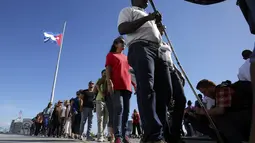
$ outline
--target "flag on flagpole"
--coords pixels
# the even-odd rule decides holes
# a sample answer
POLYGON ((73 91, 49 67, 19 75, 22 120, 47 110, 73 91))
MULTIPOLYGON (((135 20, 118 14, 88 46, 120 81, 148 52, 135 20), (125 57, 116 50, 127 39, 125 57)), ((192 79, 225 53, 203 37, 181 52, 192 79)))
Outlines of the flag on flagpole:
POLYGON ((49 41, 53 41, 51 42, 58 44, 58 46, 61 46, 61 42, 62 40, 63 34, 55 34, 51 32, 45 32, 43 33, 44 35, 44 41, 45 43, 49 41))

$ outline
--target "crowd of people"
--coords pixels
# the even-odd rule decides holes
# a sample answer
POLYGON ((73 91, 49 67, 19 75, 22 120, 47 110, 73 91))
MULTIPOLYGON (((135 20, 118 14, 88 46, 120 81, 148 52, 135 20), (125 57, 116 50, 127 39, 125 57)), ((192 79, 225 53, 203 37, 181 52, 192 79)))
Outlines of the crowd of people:
MULTIPOLYGON (((65 100, 64 102, 60 101, 57 102, 53 108, 51 103, 49 103, 48 106, 33 119, 35 125, 31 127, 31 134, 37 136, 39 135, 51 137, 61 137, 77 139, 82 139, 86 137, 86 141, 94 141, 94 136, 92 136, 91 130, 92 126, 93 114, 95 112, 97 116, 97 125, 98 129, 97 136, 97 141, 102 142, 106 141, 106 137, 110 140, 112 141, 115 137, 113 130, 113 111, 108 111, 113 109, 112 104, 110 97, 104 95, 105 92, 104 89, 106 76, 106 70, 102 70, 102 77, 98 81, 94 88, 94 84, 91 80, 89 83, 88 89, 84 90, 80 90, 76 92, 77 97, 69 100, 65 100), (87 130, 84 135, 84 127, 87 121, 87 130), (106 127, 108 127, 108 135, 106 136, 105 131, 106 127)), ((142 134, 140 124, 140 118, 139 114, 136 109, 135 109, 132 115, 133 122, 133 126, 132 137, 140 137, 142 134), (138 134, 135 132, 138 131, 138 134)))
POLYGON ((64 105, 60 100, 52 110, 52 103, 49 103, 48 107, 35 117, 35 123, 36 127, 35 136, 41 131, 43 135, 59 137, 63 135, 74 138, 81 139, 85 137, 89 141, 93 140, 91 132, 93 112, 96 111, 98 124, 97 141, 101 142, 105 141, 104 133, 107 125, 108 129, 108 135, 110 143, 130 143, 127 126, 130 109, 130 100, 132 93, 132 86, 137 97, 138 111, 136 109, 132 115, 133 123, 133 135, 136 135, 136 128, 141 139, 141 143, 171 143, 178 143, 182 142, 181 136, 183 119, 188 136, 192 135, 192 130, 208 136, 217 141, 221 141, 217 135, 214 128, 210 123, 207 114, 212 118, 223 141, 227 143, 240 143, 248 140, 250 134, 250 130, 252 114, 252 90, 250 72, 250 63, 251 51, 245 50, 242 54, 246 61, 239 71, 239 81, 233 83, 230 81, 225 81, 218 85, 210 80, 204 79, 198 82, 196 87, 201 93, 198 100, 202 100, 203 104, 197 101, 194 108, 191 101, 187 102, 188 106, 185 109, 186 101, 183 89, 185 82, 183 75, 176 67, 173 62, 171 56, 171 49, 168 43, 163 42, 164 27, 161 23, 161 15, 157 12, 149 14, 144 10, 148 4, 148 0, 131 0, 133 6, 122 9, 119 15, 118 22, 118 30, 121 35, 126 35, 127 38, 119 37, 114 40, 110 50, 106 57, 105 66, 101 73, 102 75, 95 84, 90 80, 87 90, 80 90, 76 92, 77 97, 64 101, 64 105), (128 52, 128 56, 124 55, 123 51, 126 46, 129 47, 128 52), (84 125, 88 122, 88 127, 86 133, 84 133, 84 125))

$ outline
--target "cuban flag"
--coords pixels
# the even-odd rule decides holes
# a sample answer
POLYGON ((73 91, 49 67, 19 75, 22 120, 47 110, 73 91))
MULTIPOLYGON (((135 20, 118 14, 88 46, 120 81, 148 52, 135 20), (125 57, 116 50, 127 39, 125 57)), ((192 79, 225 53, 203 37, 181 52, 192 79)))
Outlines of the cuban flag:
POLYGON ((59 45, 58 46, 62 45, 61 44, 62 38, 62 34, 55 34, 51 32, 45 32, 43 33, 44 35, 44 41, 45 43, 49 41, 51 41, 59 45))

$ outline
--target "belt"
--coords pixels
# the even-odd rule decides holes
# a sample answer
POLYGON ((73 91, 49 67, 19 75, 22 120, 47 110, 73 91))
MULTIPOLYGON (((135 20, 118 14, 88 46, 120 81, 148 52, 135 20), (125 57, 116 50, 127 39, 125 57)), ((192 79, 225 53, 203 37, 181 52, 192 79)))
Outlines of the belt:
POLYGON ((130 43, 129 46, 131 46, 133 44, 140 42, 148 44, 156 47, 160 47, 160 44, 156 42, 145 40, 139 39, 137 40, 136 40, 130 43))

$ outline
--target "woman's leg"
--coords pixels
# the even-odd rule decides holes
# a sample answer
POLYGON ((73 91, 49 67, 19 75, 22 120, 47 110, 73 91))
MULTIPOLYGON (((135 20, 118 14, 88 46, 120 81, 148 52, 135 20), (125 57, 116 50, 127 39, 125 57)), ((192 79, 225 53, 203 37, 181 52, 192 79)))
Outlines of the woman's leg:
POLYGON ((133 132, 132 130, 132 135, 136 135, 136 126, 137 128, 136 124, 133 123, 133 130, 132 128, 133 132))
POLYGON ((138 135, 141 136, 142 135, 140 123, 138 123, 137 126, 138 135))
POLYGON ((98 128, 97 139, 99 140, 103 138, 103 108, 102 101, 96 101, 96 107, 97 119, 98 123, 97 126, 98 124, 98 128))
POLYGON ((103 132, 104 132, 107 125, 109 121, 109 115, 106 104, 107 103, 103 102, 103 132))
POLYGON ((114 91, 114 95, 112 96, 113 98, 113 106, 114 122, 113 127, 114 133, 116 138, 122 138, 122 124, 123 108, 124 108, 123 101, 123 96, 120 95, 124 92, 122 91, 114 91))
POLYGON ((114 133, 113 127, 114 121, 113 106, 113 98, 112 96, 114 95, 106 95, 105 97, 106 101, 106 105, 109 117, 108 126, 108 131, 111 137, 110 139, 110 143, 113 143, 115 138, 114 133))
POLYGON ((127 137, 127 132, 128 126, 127 128, 129 114, 130 110, 130 102, 131 94, 133 94, 129 91, 123 91, 123 94, 121 95, 123 99, 123 108, 122 123, 122 135, 125 143, 128 140, 127 137), (125 140, 126 138, 126 141, 125 140))
POLYGON ((35 123, 35 127, 36 127, 35 131, 35 135, 36 137, 39 133, 39 129, 40 131, 39 127, 39 123, 35 123))

